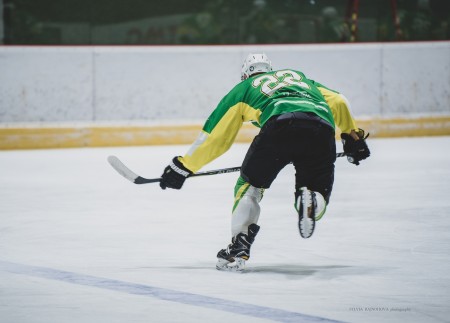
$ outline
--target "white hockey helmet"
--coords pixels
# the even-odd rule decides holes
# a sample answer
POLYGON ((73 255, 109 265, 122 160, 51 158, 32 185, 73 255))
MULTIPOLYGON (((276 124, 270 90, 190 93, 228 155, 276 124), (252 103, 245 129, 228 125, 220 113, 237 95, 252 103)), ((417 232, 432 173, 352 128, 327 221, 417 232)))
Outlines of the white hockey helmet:
POLYGON ((241 80, 244 80, 257 73, 264 73, 272 71, 272 65, 266 54, 262 53, 263 54, 249 54, 245 60, 242 67, 241 72, 241 80))

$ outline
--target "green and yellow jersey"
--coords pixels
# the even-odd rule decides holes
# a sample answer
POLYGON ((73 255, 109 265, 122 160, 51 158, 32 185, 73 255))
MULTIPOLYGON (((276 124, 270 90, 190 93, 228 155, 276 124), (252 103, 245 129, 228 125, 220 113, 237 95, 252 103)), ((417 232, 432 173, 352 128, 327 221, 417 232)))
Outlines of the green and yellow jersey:
POLYGON ((342 95, 312 80, 307 79, 302 72, 293 70, 281 70, 252 76, 236 85, 220 102, 205 123, 201 133, 185 156, 181 157, 180 161, 191 171, 196 172, 202 167, 227 151, 234 141, 243 122, 252 122, 257 126, 261 127, 273 116, 285 113, 298 111, 314 113, 327 122, 333 127, 337 126, 343 132, 349 133, 352 129, 357 129, 355 122, 351 115, 348 103, 342 95))

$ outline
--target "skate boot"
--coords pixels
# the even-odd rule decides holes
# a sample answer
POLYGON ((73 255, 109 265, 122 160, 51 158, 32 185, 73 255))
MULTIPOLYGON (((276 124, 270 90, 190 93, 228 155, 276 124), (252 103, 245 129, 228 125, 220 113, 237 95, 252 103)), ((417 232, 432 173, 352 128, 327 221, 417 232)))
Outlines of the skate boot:
POLYGON ((240 271, 244 270, 245 265, 245 261, 249 260, 250 254, 250 249, 253 242, 260 228, 258 225, 253 223, 248 228, 248 234, 240 233, 232 238, 232 243, 225 249, 220 250, 217 255, 218 260, 216 266, 218 270, 236 271, 240 271))
POLYGON ((315 194, 315 192, 309 190, 305 187, 300 188, 300 194, 297 195, 295 206, 298 212, 299 217, 298 226, 301 237, 306 238, 311 237, 314 231, 315 227, 315 216, 317 205, 315 194))

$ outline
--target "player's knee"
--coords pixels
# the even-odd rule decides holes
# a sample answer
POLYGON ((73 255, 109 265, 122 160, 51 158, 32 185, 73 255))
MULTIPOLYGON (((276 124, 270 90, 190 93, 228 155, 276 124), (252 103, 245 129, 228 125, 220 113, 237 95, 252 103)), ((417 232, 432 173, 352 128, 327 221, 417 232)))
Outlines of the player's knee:
POLYGON ((264 189, 262 188, 258 188, 251 185, 247 182, 241 177, 239 177, 235 186, 234 193, 235 200, 235 204, 245 197, 251 197, 257 200, 258 204, 260 202, 262 198, 264 193, 264 189))
POLYGON ((251 185, 244 180, 240 177, 237 182, 235 188, 235 197, 233 209, 234 214, 237 208, 244 209, 242 210, 249 212, 252 210, 254 210, 252 213, 258 212, 259 216, 259 203, 262 198, 264 193, 264 189, 255 187, 251 185))
POLYGON ((263 196, 264 189, 254 187, 240 178, 237 183, 235 189, 235 200, 233 208, 232 230, 232 234, 235 235, 241 232, 245 232, 250 224, 257 223, 259 218, 260 212, 260 208, 259 203, 263 196))

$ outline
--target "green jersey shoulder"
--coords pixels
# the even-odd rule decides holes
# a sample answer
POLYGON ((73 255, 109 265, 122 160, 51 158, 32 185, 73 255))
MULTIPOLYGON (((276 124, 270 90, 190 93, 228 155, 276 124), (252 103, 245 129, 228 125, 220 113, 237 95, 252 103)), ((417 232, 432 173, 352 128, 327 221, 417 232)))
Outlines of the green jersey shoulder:
POLYGON ((227 113, 229 109, 240 107, 241 112, 244 114, 243 119, 247 121, 252 121, 261 126, 269 119, 273 116, 285 113, 298 111, 315 113, 333 126, 334 126, 333 116, 327 103, 319 90, 317 85, 322 85, 306 78, 303 72, 287 69, 256 75, 251 77, 239 83, 222 99, 206 124, 204 130, 209 132, 220 119, 223 116, 227 113), (245 114, 250 114, 253 119, 256 115, 257 120, 251 120, 250 115, 247 119, 245 114))

